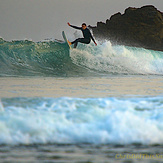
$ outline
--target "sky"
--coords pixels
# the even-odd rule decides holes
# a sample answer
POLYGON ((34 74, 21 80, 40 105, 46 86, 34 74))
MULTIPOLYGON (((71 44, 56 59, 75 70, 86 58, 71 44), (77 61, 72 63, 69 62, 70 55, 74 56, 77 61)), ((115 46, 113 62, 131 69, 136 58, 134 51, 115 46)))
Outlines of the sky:
POLYGON ((0 0, 0 36, 6 40, 22 40, 26 39, 36 41, 40 41, 49 38, 62 39, 61 34, 62 30, 66 31, 68 37, 74 33, 74 29, 69 29, 71 28, 67 25, 67 21, 74 25, 80 26, 84 21, 88 25, 95 26, 98 21, 102 21, 104 22, 112 15, 118 12, 124 13, 124 10, 129 7, 141 7, 145 5, 153 5, 159 10, 163 12, 163 4, 162 0, 0 0))

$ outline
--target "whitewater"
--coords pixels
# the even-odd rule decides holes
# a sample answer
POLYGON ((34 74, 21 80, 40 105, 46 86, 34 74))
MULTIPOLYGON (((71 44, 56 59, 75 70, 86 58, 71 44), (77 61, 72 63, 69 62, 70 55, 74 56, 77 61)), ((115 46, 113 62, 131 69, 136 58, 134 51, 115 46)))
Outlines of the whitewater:
POLYGON ((87 99, 62 97, 63 98, 22 98, 2 99, 3 107, 1 106, 0 120, 1 118, 0 127, 0 145, 5 144, 14 145, 23 144, 27 145, 34 144, 44 144, 48 143, 61 144, 79 144, 83 143, 98 144, 123 144, 121 145, 137 143, 150 145, 151 144, 163 144, 163 124, 162 120, 163 116, 162 110, 163 106, 163 97, 147 98, 133 98, 129 99, 121 98, 85 98, 87 99))
MULTIPOLYGON (((0 157, 0 162, 85 162, 121 162, 122 160, 115 157, 118 154, 142 154, 147 153, 150 155, 155 154, 162 155, 163 137, 163 52, 141 48, 118 45, 112 45, 111 41, 106 40, 102 42, 99 41, 97 47, 92 43, 88 45, 79 44, 78 48, 70 50, 65 42, 57 40, 49 40, 37 42, 26 40, 20 40, 6 41, 1 38, 0 41, 0 157)), ((134 160, 141 162, 149 162, 152 158, 134 160)), ((151 161, 163 161, 160 157, 151 161)), ((133 160, 125 158, 124 162, 133 160)))

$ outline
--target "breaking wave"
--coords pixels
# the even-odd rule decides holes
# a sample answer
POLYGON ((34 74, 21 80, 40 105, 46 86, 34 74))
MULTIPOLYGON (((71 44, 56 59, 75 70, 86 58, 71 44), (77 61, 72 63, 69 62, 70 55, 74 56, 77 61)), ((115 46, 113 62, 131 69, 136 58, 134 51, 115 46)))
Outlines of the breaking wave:
POLYGON ((68 47, 65 43, 56 41, 34 42, 26 40, 22 41, 13 41, 9 42, 2 39, 0 39, 0 76, 35 76, 33 75, 42 76, 81 76, 90 75, 113 74, 154 74, 163 75, 163 52, 150 50, 145 49, 141 48, 122 46, 114 46, 108 41, 97 45, 99 46, 94 46, 92 43, 88 45, 79 44, 78 48, 69 51, 68 47))
POLYGON ((134 98, 71 98, 63 97, 61 98, 3 98, 0 107, 0 145, 5 144, 16 145, 23 144, 27 145, 32 144, 44 144, 48 143, 61 144, 78 144, 82 143, 101 144, 131 144, 135 143, 146 144, 163 144, 163 102, 163 97, 134 98))

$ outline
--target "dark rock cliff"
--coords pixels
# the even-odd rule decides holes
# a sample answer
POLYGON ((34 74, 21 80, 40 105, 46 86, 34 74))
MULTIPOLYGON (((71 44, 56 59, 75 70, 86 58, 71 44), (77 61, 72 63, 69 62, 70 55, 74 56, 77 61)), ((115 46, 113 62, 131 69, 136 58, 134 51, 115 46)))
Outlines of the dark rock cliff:
POLYGON ((95 27, 89 26, 92 30, 95 37, 101 39, 107 39, 114 43, 119 44, 132 46, 148 48, 148 49, 159 50, 163 51, 163 13, 157 10, 154 6, 148 5, 149 6, 144 6, 140 8, 134 8, 130 7, 125 10, 124 14, 118 13, 115 14, 110 17, 110 19, 106 20, 106 23, 101 22, 97 22, 97 26, 95 27))

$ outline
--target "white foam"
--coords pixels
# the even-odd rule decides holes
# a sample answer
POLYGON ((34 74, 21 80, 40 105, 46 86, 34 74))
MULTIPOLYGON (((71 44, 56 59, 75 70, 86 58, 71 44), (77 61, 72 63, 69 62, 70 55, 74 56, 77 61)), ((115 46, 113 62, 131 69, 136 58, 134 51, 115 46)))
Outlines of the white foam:
POLYGON ((79 44, 78 49, 75 49, 71 51, 71 57, 73 61, 75 64, 84 66, 91 69, 104 72, 117 73, 138 74, 163 74, 163 52, 154 51, 148 50, 141 48, 136 48, 121 46, 112 46, 110 42, 108 41, 99 46, 99 42, 97 47, 92 43, 88 45, 85 45, 79 44))
POLYGON ((53 99, 49 98, 45 99, 12 99, 4 102, 6 106, 4 114, 0 114, 0 144, 16 144, 51 143, 68 143, 72 144, 75 143, 112 144, 128 144, 132 143, 153 144, 163 144, 163 124, 162 120, 163 116, 162 108, 163 110, 162 98, 136 99, 127 99, 105 98, 82 99, 72 98, 63 98, 53 99))

